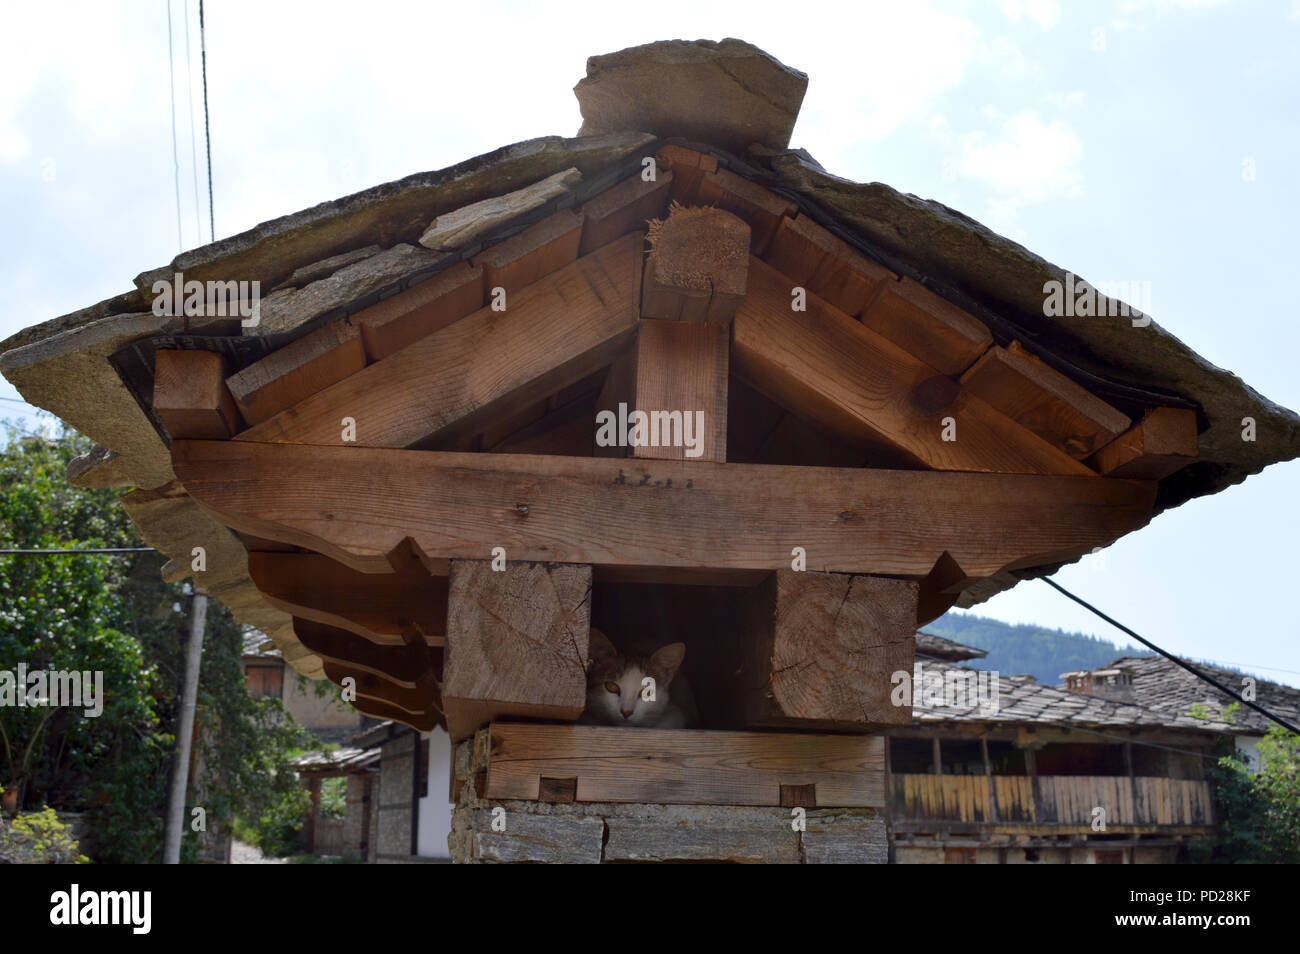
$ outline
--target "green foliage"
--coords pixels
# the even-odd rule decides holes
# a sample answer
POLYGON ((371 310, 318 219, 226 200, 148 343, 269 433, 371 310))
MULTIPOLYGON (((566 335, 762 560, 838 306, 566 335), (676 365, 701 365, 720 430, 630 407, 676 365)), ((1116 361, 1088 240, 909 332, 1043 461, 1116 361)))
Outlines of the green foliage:
MULTIPOLYGON (((7 669, 22 661, 31 669, 102 670, 105 706, 99 718, 88 718, 81 710, 0 707, 0 781, 19 789, 22 803, 86 811, 95 860, 127 863, 156 862, 161 855, 162 828, 191 598, 189 586, 162 581, 160 553, 119 555, 0 556, 0 658, 7 669)), ((258 821, 266 817, 287 834, 301 808, 301 787, 287 759, 308 737, 276 700, 252 701, 244 687, 241 629, 225 608, 213 601, 208 610, 196 721, 195 754, 202 770, 190 791, 190 804, 205 808, 209 832, 231 825, 238 814, 258 821)), ((64 478, 68 461, 91 448, 88 440, 68 430, 53 438, 6 424, 5 444, 0 450, 0 546, 18 548, 142 546, 118 500, 119 492, 71 487, 64 478)), ((198 835, 187 826, 182 858, 195 858, 198 835)))
POLYGON ((1075 670, 1099 668, 1124 655, 1150 655, 1147 651, 1125 647, 1097 637, 1038 626, 1020 624, 1014 625, 968 613, 949 613, 924 627, 924 631, 989 651, 986 657, 969 661, 966 665, 1007 674, 1031 674, 1042 684, 1057 685, 1061 673, 1075 670))
POLYGON ((0 862, 16 864, 47 863, 51 864, 88 863, 89 859, 80 853, 78 842, 73 836, 70 827, 61 822, 52 808, 46 806, 39 811, 19 814, 10 819, 0 814, 0 862))
POLYGON ((320 818, 339 819, 346 817, 346 793, 347 777, 338 777, 322 779, 320 795, 320 818))
MULTIPOLYGON (((1300 737, 1275 725, 1258 744, 1259 770, 1252 775, 1243 759, 1234 751, 1226 753, 1210 771, 1214 787, 1215 814, 1219 824, 1213 840, 1192 847, 1190 854, 1192 861, 1206 863, 1300 863, 1300 737)), ((1225 748, 1232 745, 1231 740, 1224 740, 1225 748)))

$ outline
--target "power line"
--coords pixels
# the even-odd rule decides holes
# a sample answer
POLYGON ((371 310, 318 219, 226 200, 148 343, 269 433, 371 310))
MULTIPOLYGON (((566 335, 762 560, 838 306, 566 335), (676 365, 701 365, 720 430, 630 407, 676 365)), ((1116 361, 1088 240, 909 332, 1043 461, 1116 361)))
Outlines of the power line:
POLYGON ((169 68, 169 91, 171 106, 171 129, 173 145, 175 196, 178 237, 178 250, 184 250, 179 192, 179 164, 175 117, 174 71, 171 6, 170 0, 166 0, 167 6, 168 38, 169 68))
POLYGON ((1083 607, 1159 654, 1225 694, 1260 713, 1269 719, 1296 734, 1300 734, 1300 729, 1252 701, 1245 699, 1238 693, 1120 623, 1083 599, 1075 595, 1049 578, 1043 576, 1042 581, 1083 607))
POLYGON ((201 51, 201 65, 205 128, 205 143, 206 147, 209 201, 210 240, 215 242, 215 230, 213 210, 212 170, 211 155, 209 115, 206 73, 206 53, 204 23, 204 0, 199 0, 199 12, 201 51))
POLYGON ((0 549, 0 555, 39 555, 62 554, 111 554, 145 552, 156 552, 156 548, 150 547, 126 547, 122 548, 43 548, 21 549, 0 549))
POLYGON ((192 178, 195 206, 196 228, 196 243, 201 244, 201 217, 197 179, 196 137, 192 82, 192 65, 190 30, 188 14, 188 6, 189 0, 182 0, 184 8, 185 39, 187 84, 187 99, 189 106, 191 137, 191 160, 192 178))

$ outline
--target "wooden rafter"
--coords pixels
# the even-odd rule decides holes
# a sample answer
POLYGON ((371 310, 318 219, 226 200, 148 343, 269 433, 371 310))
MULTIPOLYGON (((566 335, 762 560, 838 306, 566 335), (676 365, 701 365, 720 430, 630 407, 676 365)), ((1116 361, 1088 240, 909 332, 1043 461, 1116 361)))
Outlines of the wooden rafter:
POLYGON ((1154 500, 1154 483, 1082 477, 780 467, 689 461, 660 461, 437 452, 358 447, 178 441, 172 447, 173 467, 192 498, 220 521, 236 530, 309 548, 363 571, 386 571, 389 554, 407 542, 428 557, 488 559, 497 545, 505 548, 507 559, 611 565, 773 569, 789 567, 793 547, 804 547, 809 569, 924 577, 946 550, 973 579, 1020 567, 1076 558, 1147 523, 1154 500))

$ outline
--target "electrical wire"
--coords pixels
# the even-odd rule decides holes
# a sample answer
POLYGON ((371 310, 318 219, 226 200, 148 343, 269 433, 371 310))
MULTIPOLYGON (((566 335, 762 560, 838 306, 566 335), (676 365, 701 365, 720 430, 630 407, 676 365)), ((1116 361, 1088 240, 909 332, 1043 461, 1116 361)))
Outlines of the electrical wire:
POLYGON ((0 555, 40 555, 63 554, 109 554, 147 552, 156 552, 156 548, 150 547, 126 547, 122 548, 44 548, 22 549, 0 549, 0 555))
POLYGON ((205 128, 205 143, 206 147, 209 202, 210 241, 215 242, 215 229, 213 211, 212 165, 211 156, 209 113, 206 72, 206 51, 204 21, 204 0, 199 0, 199 13, 201 52, 201 66, 205 128))
POLYGON ((201 243, 201 216, 197 178, 197 160, 195 119, 192 82, 192 67, 190 23, 188 15, 188 0, 182 0, 184 8, 185 42, 185 56, 187 87, 187 99, 189 107, 191 139, 191 168, 195 207, 196 229, 196 243, 201 243))

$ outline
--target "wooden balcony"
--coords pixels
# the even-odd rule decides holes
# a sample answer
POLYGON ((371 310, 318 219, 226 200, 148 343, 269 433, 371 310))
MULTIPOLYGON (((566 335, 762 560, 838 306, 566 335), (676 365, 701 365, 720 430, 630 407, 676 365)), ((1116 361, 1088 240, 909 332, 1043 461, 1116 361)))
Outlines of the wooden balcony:
POLYGON ((893 774, 890 781, 890 812, 896 828, 915 829, 919 823, 937 822, 1002 826, 1092 826, 1094 807, 1104 807, 1107 830, 1141 828, 1154 826, 1205 827, 1213 824, 1209 782, 1152 777, 1102 776, 995 776, 915 774, 893 774))

